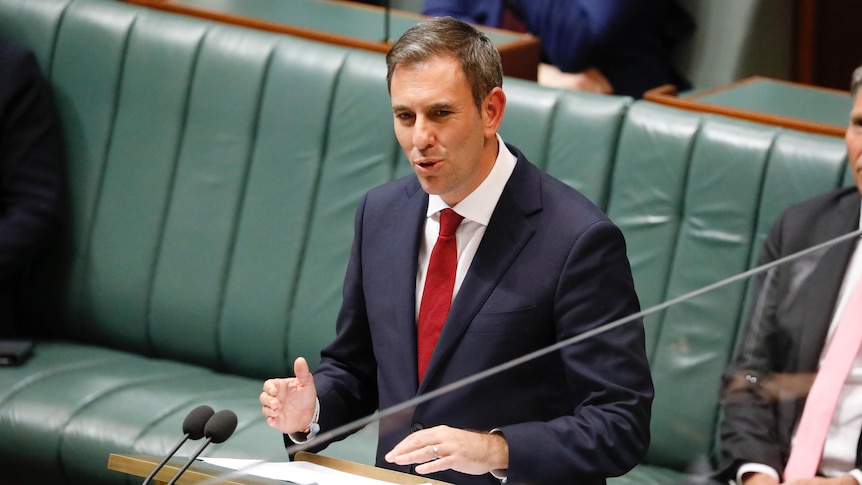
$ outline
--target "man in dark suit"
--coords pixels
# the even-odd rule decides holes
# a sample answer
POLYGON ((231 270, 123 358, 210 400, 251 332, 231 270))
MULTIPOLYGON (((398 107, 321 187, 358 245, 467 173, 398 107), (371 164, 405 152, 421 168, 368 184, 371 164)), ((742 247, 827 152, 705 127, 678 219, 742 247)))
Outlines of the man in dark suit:
MULTIPOLYGON (((359 206, 335 340, 322 351, 322 362, 312 377, 304 358, 296 359, 295 378, 267 380, 260 398, 268 424, 287 435, 286 444, 298 442, 319 430, 329 430, 522 356, 636 313, 639 309, 621 231, 585 197, 534 167, 516 148, 503 144, 497 133, 506 104, 499 54, 487 38, 469 25, 448 17, 424 21, 404 34, 387 55, 388 77, 396 135, 416 174, 371 190, 359 206), (465 218, 455 230, 458 254, 451 308, 424 372, 421 356, 424 302, 440 295, 424 285, 443 212, 450 208, 465 218)), ((501 373, 452 391, 380 422, 377 465, 464 485, 495 484, 508 475, 508 484, 604 484, 606 477, 625 473, 642 459, 647 449, 653 388, 645 352, 642 322, 637 319, 501 373)))
MULTIPOLYGON (((722 453, 718 476, 749 485, 786 483, 803 484, 841 484, 858 485, 862 480, 859 440, 862 423, 862 360, 858 356, 844 385, 822 454, 817 478, 786 481, 783 477, 792 447, 798 444, 794 437, 808 394, 824 353, 824 349, 855 286, 862 283, 862 252, 855 238, 775 268, 761 277, 755 287, 755 297, 748 325, 740 341, 736 356, 726 373, 723 409, 725 417, 721 425, 722 453)), ((794 206, 785 211, 773 226, 762 251, 761 264, 771 262, 859 229, 862 185, 862 96, 858 95, 862 80, 862 67, 854 73, 851 91, 855 99, 845 137, 850 165, 857 187, 839 189, 794 206)))
POLYGON ((60 127, 49 85, 41 75, 33 54, 20 45, 9 42, 0 42, 0 338, 9 337, 27 329, 16 329, 16 296, 26 277, 29 266, 55 237, 60 226, 64 163, 60 127))

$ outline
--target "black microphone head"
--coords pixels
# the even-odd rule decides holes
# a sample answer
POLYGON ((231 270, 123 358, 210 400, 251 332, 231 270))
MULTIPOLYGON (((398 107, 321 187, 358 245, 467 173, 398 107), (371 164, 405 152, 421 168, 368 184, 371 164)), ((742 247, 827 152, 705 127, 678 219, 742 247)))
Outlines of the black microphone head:
POLYGON ((229 410, 222 410, 214 414, 207 422, 204 429, 204 436, 211 439, 212 443, 221 443, 228 439, 236 429, 238 421, 235 413, 229 410))
POLYGON ((206 405, 201 405, 191 410, 184 420, 182 426, 183 433, 188 434, 190 439, 195 440, 202 438, 205 434, 205 426, 210 419, 215 413, 211 407, 206 405))

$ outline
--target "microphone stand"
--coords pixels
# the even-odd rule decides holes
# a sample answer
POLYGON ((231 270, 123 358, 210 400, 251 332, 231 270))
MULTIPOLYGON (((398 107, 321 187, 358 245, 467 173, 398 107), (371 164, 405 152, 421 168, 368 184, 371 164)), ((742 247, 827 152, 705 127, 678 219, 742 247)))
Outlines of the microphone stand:
POLYGON ((167 453, 161 461, 150 473, 144 480, 143 483, 145 485, 151 482, 154 477, 158 471, 162 469, 170 458, 174 455, 185 442, 189 438, 190 434, 186 433, 182 439, 167 453))

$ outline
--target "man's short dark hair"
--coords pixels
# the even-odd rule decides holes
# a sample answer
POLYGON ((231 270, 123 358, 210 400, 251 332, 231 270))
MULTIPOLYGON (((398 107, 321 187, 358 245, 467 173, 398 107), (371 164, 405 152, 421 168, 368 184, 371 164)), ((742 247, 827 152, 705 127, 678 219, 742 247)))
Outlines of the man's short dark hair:
POLYGON ((387 70, 387 86, 391 88, 391 82, 394 71, 398 65, 415 65, 439 56, 451 56, 458 59, 471 89, 472 95, 477 108, 481 108, 482 101, 494 87, 502 87, 503 77, 502 65, 499 53, 487 36, 470 25, 450 17, 437 17, 425 20, 407 30, 392 47, 386 56, 387 70))
POLYGON ((858 66, 853 72, 851 77, 850 94, 855 98, 859 91, 862 86, 862 66, 858 66))

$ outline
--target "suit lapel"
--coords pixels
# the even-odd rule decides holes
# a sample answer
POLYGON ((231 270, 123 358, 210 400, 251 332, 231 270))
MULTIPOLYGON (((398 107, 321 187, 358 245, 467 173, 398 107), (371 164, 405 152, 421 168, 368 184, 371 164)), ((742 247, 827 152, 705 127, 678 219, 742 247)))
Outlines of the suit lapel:
MULTIPOLYGON (((428 202, 427 196, 417 182, 406 186, 404 203, 393 209, 392 221, 399 221, 392 224, 388 236, 382 239, 384 254, 389 255, 388 266, 389 270, 388 287, 384 293, 390 300, 393 307, 393 323, 396 337, 390 350, 394 355, 394 361, 402 363, 412 377, 411 389, 415 390, 418 384, 417 373, 417 336, 415 311, 416 303, 416 276, 418 268, 418 260, 417 256, 424 225, 428 202)), ((413 393, 409 392, 403 399, 408 399, 413 393)))
MULTIPOLYGON (((805 301, 825 301, 833 304, 815 305, 805 305, 803 309, 807 314, 802 317, 808 333, 800 340, 799 361, 802 368, 816 369, 825 340, 846 269, 856 244, 840 243, 827 249, 806 285, 807 294, 799 296, 805 301)), ((858 229, 859 213, 859 199, 851 197, 841 200, 838 213, 842 216, 827 219, 830 225, 828 239, 835 238, 858 229)))
POLYGON ((419 389, 420 393, 434 381, 434 376, 449 358, 477 313, 535 231, 528 217, 542 208, 539 171, 527 162, 524 156, 510 146, 509 149, 519 158, 516 167, 501 195, 479 247, 452 306, 429 363, 422 385, 419 389))
MULTIPOLYGON (((800 317, 804 325, 795 360, 798 364, 800 370, 817 370, 819 358, 823 349, 841 284, 851 256, 856 244, 841 243, 829 248, 818 263, 805 288, 806 294, 799 296, 800 301, 821 301, 828 304, 816 305, 804 305, 800 317)), ((858 228, 860 202, 858 197, 846 197, 840 201, 835 217, 831 217, 824 222, 830 224, 824 232, 826 240, 834 238, 853 231, 858 228)), ((804 408, 805 398, 796 401, 794 421, 798 423, 804 408)))

